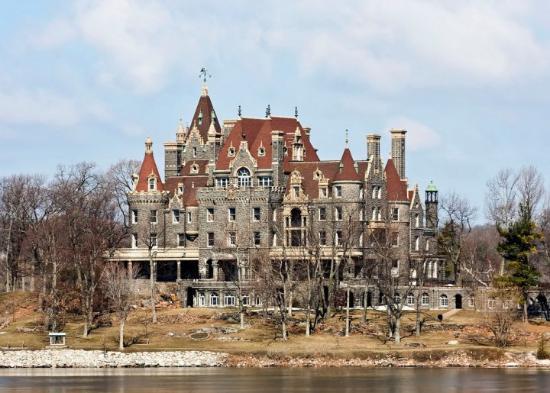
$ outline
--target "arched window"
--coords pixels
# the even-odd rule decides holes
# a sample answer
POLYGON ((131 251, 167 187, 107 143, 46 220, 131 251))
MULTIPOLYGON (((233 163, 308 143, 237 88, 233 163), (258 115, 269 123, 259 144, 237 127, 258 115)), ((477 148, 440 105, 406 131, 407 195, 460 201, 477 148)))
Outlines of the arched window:
POLYGON ((415 298, 413 294, 411 293, 407 295, 406 302, 408 306, 413 306, 415 303, 415 298))
POLYGON ((421 305, 424 306, 428 306, 430 301, 428 293, 423 293, 421 297, 421 305))
POLYGON ((250 171, 246 168, 244 167, 239 169, 237 173, 238 181, 238 186, 241 187, 249 187, 251 184, 251 178, 250 171))
POLYGON ((447 295, 443 294, 441 294, 439 299, 440 307, 444 308, 448 307, 448 299, 447 295))

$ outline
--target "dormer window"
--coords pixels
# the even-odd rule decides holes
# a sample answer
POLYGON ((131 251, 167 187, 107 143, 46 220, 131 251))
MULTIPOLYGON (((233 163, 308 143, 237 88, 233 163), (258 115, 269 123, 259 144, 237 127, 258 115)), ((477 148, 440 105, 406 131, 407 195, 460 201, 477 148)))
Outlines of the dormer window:
POLYGON ((260 157, 264 157, 265 155, 265 148, 263 147, 259 147, 258 152, 258 156, 260 157))
POLYGON ((184 188, 183 184, 179 183, 181 184, 178 184, 178 188, 177 189, 178 195, 179 195, 183 194, 184 190, 184 188))
POLYGON ((233 147, 229 147, 228 152, 228 156, 233 157, 235 156, 235 148, 233 147))
POLYGON ((191 174, 197 174, 199 172, 199 168, 197 164, 193 164, 191 168, 191 174))
POLYGON ((202 124, 203 116, 202 111, 200 111, 198 117, 198 125, 201 126, 202 124))
POLYGON ((149 191, 153 191, 156 190, 156 178, 154 177, 150 177, 148 181, 148 187, 149 191))

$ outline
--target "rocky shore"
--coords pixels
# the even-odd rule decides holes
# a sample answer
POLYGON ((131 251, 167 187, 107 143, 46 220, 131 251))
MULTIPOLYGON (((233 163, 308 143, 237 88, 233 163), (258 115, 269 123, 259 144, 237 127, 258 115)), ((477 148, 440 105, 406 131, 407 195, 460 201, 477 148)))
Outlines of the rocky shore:
POLYGON ((110 351, 86 350, 58 349, 54 350, 26 350, 0 351, 0 368, 121 368, 144 367, 215 367, 224 366, 227 354, 204 351, 136 352, 127 353, 110 351))

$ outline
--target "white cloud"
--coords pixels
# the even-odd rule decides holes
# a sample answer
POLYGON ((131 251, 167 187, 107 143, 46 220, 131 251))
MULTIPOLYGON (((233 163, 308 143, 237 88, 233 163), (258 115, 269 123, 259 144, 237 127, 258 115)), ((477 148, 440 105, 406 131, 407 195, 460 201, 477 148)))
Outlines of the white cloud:
POLYGON ((89 119, 97 119, 104 120, 110 117, 110 112, 101 105, 97 103, 93 103, 77 102, 60 95, 54 92, 40 89, 28 90, 30 89, 20 89, 9 91, 2 89, 0 92, 0 124, 25 125, 38 125, 62 127, 68 127, 76 125, 80 122, 89 119))
POLYGON ((437 147, 441 142, 441 136, 436 130, 416 120, 405 117, 395 117, 388 122, 388 129, 392 128, 403 129, 407 130, 407 147, 412 151, 418 151, 431 149, 437 147))

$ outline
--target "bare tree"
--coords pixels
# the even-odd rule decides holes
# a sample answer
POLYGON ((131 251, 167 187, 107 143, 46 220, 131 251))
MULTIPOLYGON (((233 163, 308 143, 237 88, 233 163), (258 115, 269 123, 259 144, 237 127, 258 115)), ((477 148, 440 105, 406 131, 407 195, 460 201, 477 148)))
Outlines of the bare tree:
POLYGON ((107 266, 103 273, 103 281, 104 292, 110 303, 111 307, 117 316, 119 323, 119 349, 124 350, 124 332, 125 324, 131 311, 131 307, 135 299, 135 290, 134 285, 137 272, 134 267, 129 267, 130 271, 126 269, 118 263, 112 263, 107 266))
POLYGON ((461 286, 461 271, 463 255, 462 255, 465 235, 471 231, 472 226, 472 222, 476 214, 476 208, 472 206, 466 198, 462 197, 455 193, 452 193, 441 199, 440 206, 443 216, 443 223, 438 240, 438 245, 448 258, 452 265, 454 279, 457 284, 461 286))
POLYGON ((521 169, 519 173, 519 178, 517 186, 519 197, 519 202, 522 207, 527 213, 531 219, 535 219, 541 202, 544 195, 544 180, 541 173, 533 166, 529 166, 521 169))
POLYGON ((138 160, 129 160, 125 159, 119 161, 110 167, 106 174, 108 180, 114 196, 117 207, 117 220, 121 221, 125 228, 128 228, 130 223, 129 214, 128 193, 133 190, 133 175, 137 173, 141 164, 138 160))
POLYGON ((486 205, 486 211, 487 217, 497 225, 506 226, 510 224, 517 216, 517 202, 518 196, 517 187, 519 180, 519 176, 511 169, 507 168, 501 170, 491 179, 487 182, 486 205))

